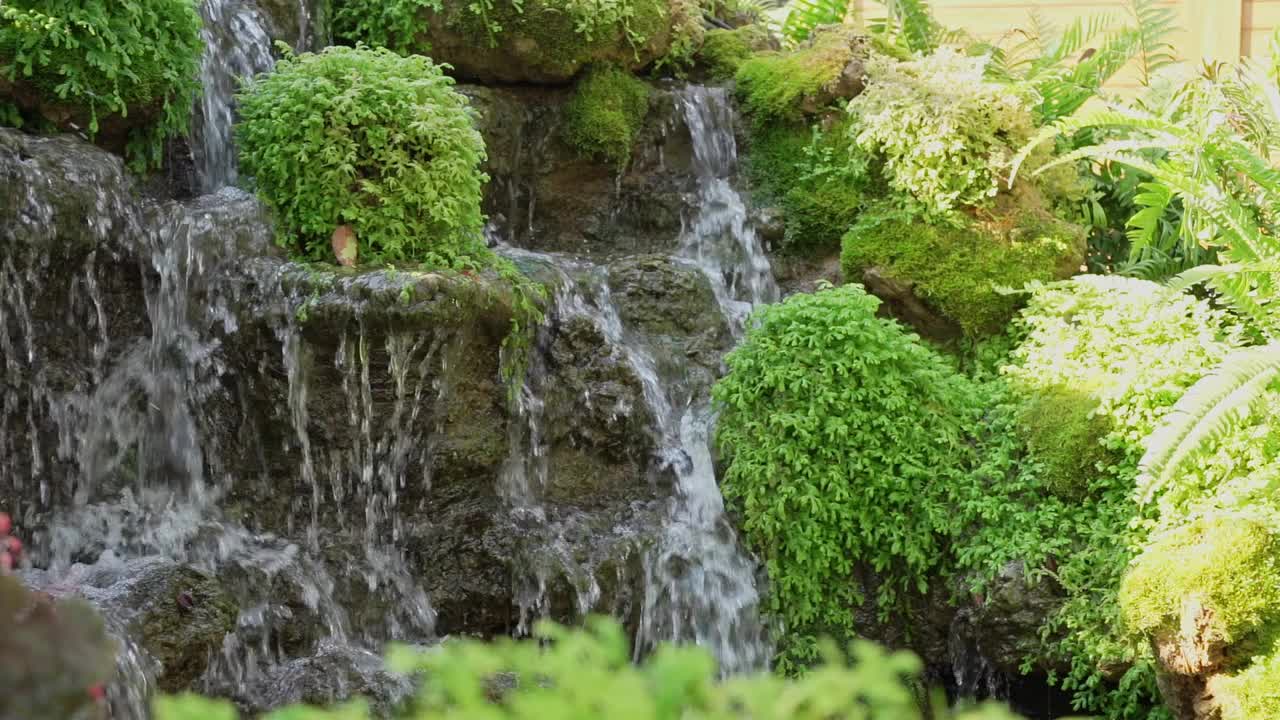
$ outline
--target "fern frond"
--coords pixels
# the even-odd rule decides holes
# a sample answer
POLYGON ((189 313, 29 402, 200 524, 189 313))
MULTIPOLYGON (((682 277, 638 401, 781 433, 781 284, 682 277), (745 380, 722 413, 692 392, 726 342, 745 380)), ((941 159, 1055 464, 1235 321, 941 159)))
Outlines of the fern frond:
POLYGON ((1141 85, 1149 86, 1152 78, 1158 71, 1177 62, 1177 53, 1169 39, 1177 31, 1176 20, 1176 11, 1159 0, 1129 0, 1128 8, 1135 22, 1136 38, 1136 58, 1141 85))
POLYGON ((1218 368, 1195 384, 1179 401, 1147 440, 1147 449, 1140 463, 1140 476, 1137 483, 1138 497, 1143 504, 1151 502, 1159 491, 1170 483, 1185 462, 1214 440, 1222 437, 1245 418, 1261 394, 1280 374, 1280 342, 1268 345, 1240 350, 1227 357, 1218 368))
POLYGON ((849 7, 849 0, 792 0, 791 7, 783 24, 781 32, 784 38, 791 44, 799 44, 811 37, 816 28, 825 25, 841 23, 844 19, 849 7))

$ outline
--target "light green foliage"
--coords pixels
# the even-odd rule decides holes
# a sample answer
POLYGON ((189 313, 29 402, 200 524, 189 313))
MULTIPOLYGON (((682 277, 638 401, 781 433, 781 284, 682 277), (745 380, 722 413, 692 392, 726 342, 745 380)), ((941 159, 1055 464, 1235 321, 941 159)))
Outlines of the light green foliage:
POLYGON ((895 322, 875 317, 879 301, 855 285, 794 297, 760 311, 744 343, 727 357, 729 372, 715 387, 714 395, 721 412, 717 440, 729 463, 721 486, 728 502, 741 511, 746 542, 765 560, 770 579, 769 607, 787 626, 781 663, 790 669, 813 658, 814 638, 823 633, 846 639, 855 631, 851 609, 862 602, 853 580, 856 563, 864 563, 885 577, 877 601, 886 612, 901 594, 922 592, 946 560, 945 540, 961 531, 964 523, 953 508, 967 488, 966 469, 971 459, 968 430, 977 404, 971 385, 939 356, 895 322))
POLYGON ((1253 663, 1243 670, 1233 675, 1215 678, 1212 687, 1212 691, 1221 711, 1222 720, 1251 720, 1280 717, 1280 642, 1275 642, 1267 655, 1255 658, 1253 663))
POLYGON ((802 43, 813 35, 821 26, 836 23, 851 22, 870 31, 879 44, 892 46, 904 54, 932 52, 941 44, 958 40, 962 35, 945 29, 933 17, 928 0, 885 0, 881 4, 886 14, 867 23, 868 18, 860 16, 861 4, 845 0, 793 0, 782 29, 783 36, 792 43, 802 43))
POLYGON ((260 196, 275 210, 282 241, 310 259, 327 259, 331 257, 330 237, 337 225, 351 224, 358 236, 361 262, 429 262, 443 266, 468 265, 462 258, 483 247, 480 203, 485 176, 479 168, 485 157, 484 142, 473 123, 467 100, 452 88, 453 81, 426 57, 400 57, 387 50, 333 47, 322 52, 283 58, 273 73, 255 78, 240 96, 242 121, 238 132, 242 166, 253 178, 260 196))
POLYGON ((848 104, 859 149, 884 158, 884 175, 893 188, 914 198, 931 213, 942 213, 961 206, 986 206, 1004 186, 1016 151, 1034 134, 1029 95, 1017 87, 988 81, 984 77, 985 60, 944 48, 925 58, 904 62, 874 55, 867 63, 869 86, 848 104))
MULTIPOLYGON (((717 683, 715 662, 703 648, 664 646, 638 666, 632 664, 626 636, 614 621, 590 620, 586 630, 568 630, 547 624, 538 628, 538 641, 497 640, 489 644, 464 639, 424 653, 402 649, 393 651, 388 664, 396 671, 421 673, 428 679, 398 720, 598 720, 602 718, 630 718, 634 720, 740 720, 922 720, 926 716, 918 686, 922 665, 913 655, 887 652, 865 641, 852 644, 849 663, 830 650, 827 663, 800 680, 788 681, 774 675, 743 676, 717 683)), ((231 705, 185 696, 157 702, 157 720, 235 720, 231 705)), ((290 708, 270 713, 265 720, 368 720, 370 715, 362 703, 329 710, 290 708)), ((938 701, 930 707, 932 720, 1016 720, 1011 712, 993 704, 954 712, 938 701)))
POLYGON ((1230 514, 1202 518, 1153 539, 1138 557, 1122 583, 1120 598, 1128 628, 1147 636, 1163 631, 1177 632, 1186 601, 1195 600, 1211 612, 1211 631, 1218 632, 1227 643, 1237 642, 1280 619, 1280 537, 1262 522, 1247 516, 1230 514))
MULTIPOLYGON (((376 48, 383 47, 402 53, 408 53, 413 46, 415 37, 424 29, 422 15, 427 12, 441 12, 444 8, 444 0, 336 0, 333 16, 333 25, 335 36, 350 43, 364 43, 376 48)), ((493 27, 487 20, 488 13, 492 12, 494 0, 478 0, 467 7, 489 27, 493 27)))
POLYGON ((775 121, 792 121, 800 119, 805 112, 816 112, 822 109, 819 105, 824 92, 834 86, 842 72, 855 56, 855 47, 847 30, 836 28, 815 36, 810 46, 787 52, 769 52, 758 54, 740 65, 736 78, 739 98, 757 123, 762 125, 775 121))
POLYGON ((822 253, 835 249, 846 231, 853 225, 872 191, 868 184, 873 176, 870 169, 855 162, 866 157, 851 152, 852 141, 848 132, 848 120, 842 120, 826 131, 799 125, 777 123, 752 129, 748 171, 761 201, 777 204, 781 208, 786 225, 784 244, 779 250, 791 253, 822 253))
POLYGON ((756 23, 731 30, 716 28, 706 32, 697 60, 705 68, 708 78, 715 81, 722 81, 732 79, 742 64, 750 58, 760 48, 767 46, 768 40, 768 29, 756 23))
POLYGON ((620 167, 626 164, 649 109, 650 88, 648 84, 626 72, 613 67, 593 68, 579 80, 572 97, 566 106, 564 131, 566 139, 582 154, 611 162, 620 167))
MULTIPOLYGON (((866 268, 877 267, 893 278, 913 283, 917 294, 959 325, 969 337, 999 332, 1013 315, 1020 298, 998 292, 1000 288, 1021 288, 1029 282, 1054 280, 1070 274, 1083 256, 1084 229, 1057 219, 1031 204, 1011 210, 1012 218, 996 215, 976 221, 960 215, 952 220, 959 225, 931 224, 912 212, 884 202, 867 210, 843 239, 842 267, 846 278, 857 282, 866 268)), ((1035 200, 1024 193, 1021 197, 1035 200)))
POLYGON ((197 88, 197 77, 203 45, 200 35, 201 21, 192 0, 8 0, 0 5, 0 73, 10 81, 30 82, 51 101, 55 97, 75 110, 87 112, 89 136, 96 136, 103 118, 133 114, 152 114, 157 119, 147 127, 135 129, 129 139, 130 163, 137 170, 160 166, 162 141, 186 132, 197 88))

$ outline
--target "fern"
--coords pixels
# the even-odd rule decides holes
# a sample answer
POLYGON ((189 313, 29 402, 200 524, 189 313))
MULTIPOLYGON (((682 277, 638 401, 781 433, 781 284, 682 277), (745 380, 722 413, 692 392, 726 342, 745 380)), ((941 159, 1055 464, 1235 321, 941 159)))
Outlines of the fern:
POLYGON ((1176 10, 1157 0, 1130 0, 1128 8, 1135 22, 1136 35, 1135 39, 1137 52, 1135 56, 1139 72, 1140 81, 1143 86, 1149 86, 1155 73, 1177 61, 1176 51, 1169 39, 1176 30, 1176 10))
POLYGON ((1140 463, 1141 474, 1138 480, 1138 493, 1143 503, 1149 502, 1172 481, 1183 464, 1209 443, 1226 435, 1244 419, 1265 390, 1280 374, 1280 341, 1265 346, 1244 349, 1230 355, 1219 368, 1195 384, 1178 402, 1159 428, 1148 437, 1146 451, 1140 463))
POLYGON ((782 35, 790 44, 799 44, 809 39, 818 27, 843 22, 849 9, 849 0, 793 0, 790 10, 782 26, 782 35))

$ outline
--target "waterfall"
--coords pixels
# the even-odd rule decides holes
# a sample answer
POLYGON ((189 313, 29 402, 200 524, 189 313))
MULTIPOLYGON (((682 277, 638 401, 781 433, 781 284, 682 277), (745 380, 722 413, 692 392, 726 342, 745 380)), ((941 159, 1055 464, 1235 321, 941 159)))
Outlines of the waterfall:
POLYGON ((201 190, 210 192, 235 183, 238 175, 233 137, 234 115, 234 95, 243 80, 271 69, 274 64, 271 39, 265 28, 266 23, 261 13, 247 0, 201 0, 200 11, 203 21, 202 35, 205 46, 200 73, 202 93, 196 108, 193 147, 201 190))

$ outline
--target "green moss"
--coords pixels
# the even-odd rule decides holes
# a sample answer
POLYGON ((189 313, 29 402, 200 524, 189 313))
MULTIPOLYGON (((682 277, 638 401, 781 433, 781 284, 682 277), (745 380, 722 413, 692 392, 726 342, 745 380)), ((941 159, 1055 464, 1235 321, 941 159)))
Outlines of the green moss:
POLYGON ((1215 678, 1212 682, 1211 691, 1218 703, 1221 711, 1221 720, 1258 720, 1262 718, 1280 718, 1280 643, 1275 643, 1269 655, 1258 658, 1250 666, 1234 675, 1215 678))
POLYGON ((634 143, 641 129, 649 107, 650 88, 645 82, 617 68, 606 67, 593 69, 580 79, 566 108, 566 124, 564 130, 566 140, 583 155, 609 161, 621 167, 629 160, 634 143))
POLYGON ((846 67, 855 58, 855 49, 847 31, 835 30, 819 33, 810 46, 788 52, 770 52, 758 54, 742 63, 736 75, 738 93, 746 109, 759 124, 777 120, 797 120, 806 112, 815 112, 825 105, 822 95, 833 87, 846 67))
POLYGON ((704 69, 708 78, 717 81, 724 81, 734 77, 742 64, 752 57, 757 50, 768 46, 769 40, 768 29, 756 24, 753 24, 730 30, 714 29, 707 32, 697 61, 704 69))
POLYGON ((854 223, 871 194, 867 171, 847 161, 852 155, 848 119, 843 118, 825 132, 797 123, 775 123, 752 129, 747 163, 749 175, 761 201, 775 204, 782 210, 786 227, 783 251, 802 255, 821 254, 838 248, 841 239, 854 223))
POLYGON ((1197 598, 1212 615, 1212 627, 1230 644, 1252 636, 1262 627, 1280 618, 1280 537, 1259 520, 1239 515, 1219 515, 1199 519, 1154 539, 1143 551, 1124 578, 1120 590, 1120 600, 1127 626, 1132 631, 1148 636, 1178 629, 1185 600, 1197 598))
POLYGON ((1047 488, 1060 498, 1079 501, 1087 495, 1090 480, 1098 473, 1097 467, 1108 462, 1110 454, 1102 442, 1110 430, 1110 423, 1098 412, 1100 402, 1084 389, 1058 385, 1040 391, 1025 402, 1018 416, 1019 426, 1033 455, 1043 466, 1042 478, 1047 488))
POLYGON ((967 336, 976 337, 1000 331, 1016 311, 1019 298, 999 293, 999 288, 1020 288, 1033 281, 1049 281, 1069 274, 1083 252, 1084 230, 1030 208, 1016 208, 980 219, 956 215, 955 226, 922 222, 921 218, 886 201, 867 211, 843 239, 842 268, 847 279, 859 280, 863 270, 876 266, 892 278, 913 284, 918 295, 947 317, 959 324, 967 336))

